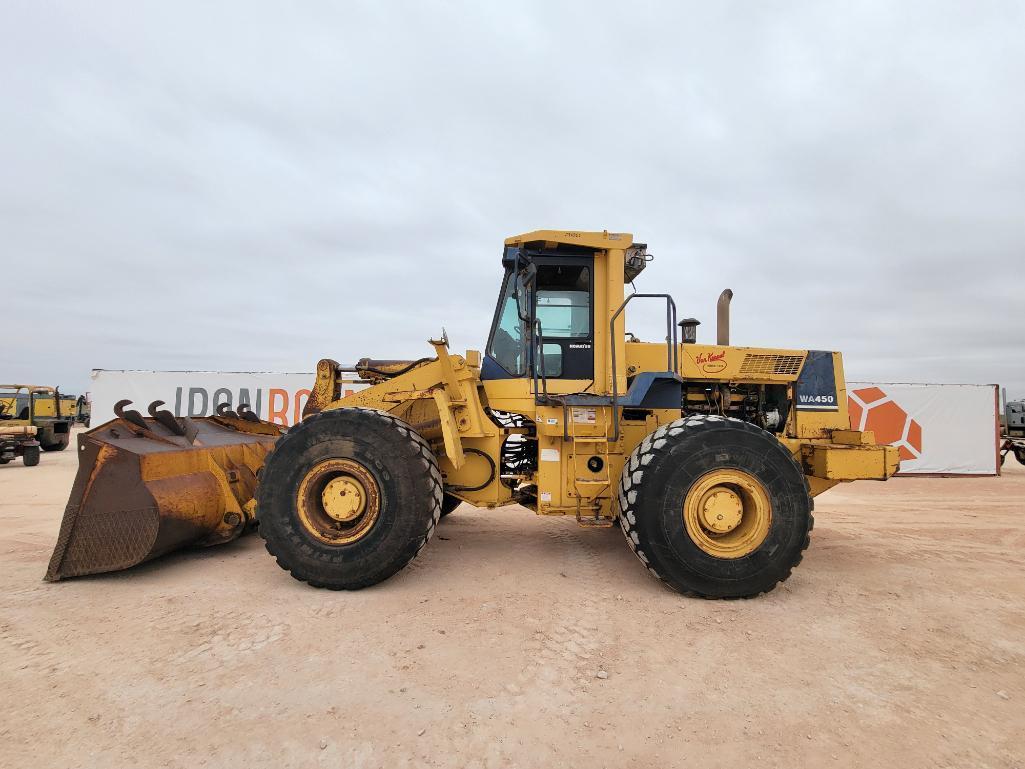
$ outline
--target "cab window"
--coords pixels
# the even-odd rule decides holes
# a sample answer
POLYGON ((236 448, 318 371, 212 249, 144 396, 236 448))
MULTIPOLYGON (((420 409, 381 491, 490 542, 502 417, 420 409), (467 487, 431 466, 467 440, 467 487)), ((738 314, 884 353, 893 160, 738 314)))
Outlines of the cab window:
POLYGON ((590 294, 589 269, 585 266, 546 265, 539 267, 537 277, 536 316, 541 323, 544 338, 585 338, 590 336, 590 294))
POLYGON ((540 324, 543 338, 543 362, 545 377, 589 379, 593 374, 593 357, 590 343, 592 338, 590 268, 583 265, 542 265, 538 266, 535 315, 540 324))
POLYGON ((526 353, 524 325, 520 319, 516 294, 516 280, 514 274, 507 274, 501 304, 501 312, 488 353, 507 371, 514 376, 522 376, 526 374, 526 353))

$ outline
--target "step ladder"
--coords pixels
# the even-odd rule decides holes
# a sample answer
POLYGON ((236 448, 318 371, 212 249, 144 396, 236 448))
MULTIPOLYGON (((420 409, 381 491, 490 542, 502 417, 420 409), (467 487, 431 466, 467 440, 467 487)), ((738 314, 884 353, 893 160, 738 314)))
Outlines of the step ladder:
POLYGON ((602 516, 598 497, 612 486, 609 461, 608 415, 605 408, 594 408, 596 418, 594 424, 577 422, 574 408, 567 409, 564 418, 568 436, 572 443, 573 458, 571 468, 573 487, 576 499, 576 520, 581 526, 612 527, 615 518, 602 516), (602 466, 594 471, 587 463, 596 457, 602 466))

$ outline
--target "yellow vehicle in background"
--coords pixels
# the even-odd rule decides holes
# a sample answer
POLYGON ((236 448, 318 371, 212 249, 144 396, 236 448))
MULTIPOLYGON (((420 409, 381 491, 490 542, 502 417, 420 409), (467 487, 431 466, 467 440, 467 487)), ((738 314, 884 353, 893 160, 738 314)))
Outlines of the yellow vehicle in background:
POLYGON ((87 425, 89 420, 90 405, 86 397, 82 395, 77 396, 73 395, 59 394, 59 413, 56 398, 48 398, 40 396, 37 400, 37 415, 41 418, 53 418, 58 416, 62 419, 69 420, 73 424, 87 425))
POLYGON ((33 425, 29 416, 32 409, 33 392, 30 387, 23 385, 8 385, 0 384, 0 465, 6 465, 18 457, 22 457, 25 466, 37 466, 40 460, 40 444, 37 438, 37 428, 33 425), (19 408, 20 401, 25 403, 24 408, 19 408))
POLYGON ((77 406, 78 399, 73 396, 62 396, 57 388, 46 386, 18 384, 16 385, 0 385, 8 390, 0 393, 0 401, 3 405, 5 413, 11 414, 13 418, 27 423, 36 429, 35 435, 43 451, 62 451, 69 446, 71 427, 76 420, 77 406))

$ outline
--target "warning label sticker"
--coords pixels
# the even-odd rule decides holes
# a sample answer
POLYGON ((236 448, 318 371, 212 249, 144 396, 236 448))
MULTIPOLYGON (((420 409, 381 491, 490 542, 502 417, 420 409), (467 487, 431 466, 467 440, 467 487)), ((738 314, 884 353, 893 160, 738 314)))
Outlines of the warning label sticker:
POLYGON ((592 425, 596 424, 596 408, 584 408, 574 407, 572 410, 572 414, 573 422, 577 424, 585 424, 592 425))

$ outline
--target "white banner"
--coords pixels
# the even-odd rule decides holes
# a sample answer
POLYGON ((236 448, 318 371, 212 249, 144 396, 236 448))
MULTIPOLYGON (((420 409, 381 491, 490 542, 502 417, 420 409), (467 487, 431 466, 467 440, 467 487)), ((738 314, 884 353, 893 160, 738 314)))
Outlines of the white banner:
MULTIPOLYGON (((155 400, 163 400, 166 408, 177 416, 209 416, 220 403, 228 403, 233 409, 244 402, 263 419, 288 426, 300 421, 302 410, 315 379, 315 373, 169 371, 92 370, 90 426, 96 426, 114 418, 113 405, 123 399, 132 400, 133 407, 145 415, 148 405, 155 400)), ((343 396, 368 386, 354 374, 344 374, 343 396)))
POLYGON ((897 446, 901 456, 900 474, 938 474, 995 475, 999 473, 997 447, 999 439, 997 393, 997 385, 963 385, 848 382, 848 404, 852 429, 874 431, 877 442, 897 446))

